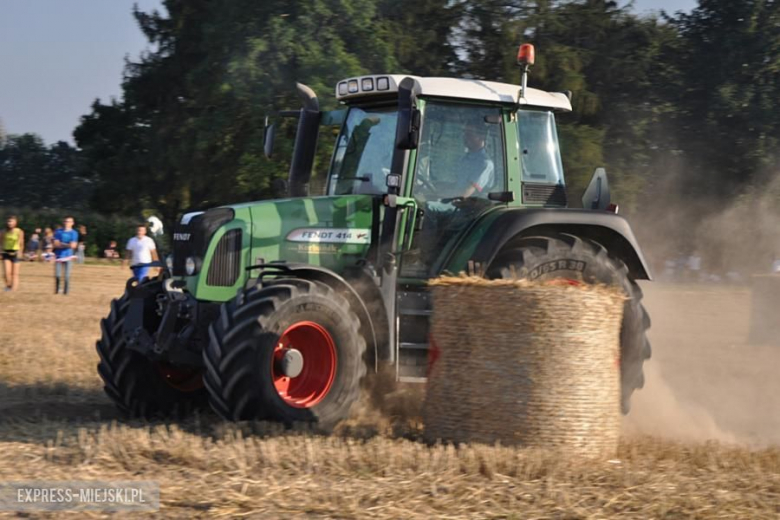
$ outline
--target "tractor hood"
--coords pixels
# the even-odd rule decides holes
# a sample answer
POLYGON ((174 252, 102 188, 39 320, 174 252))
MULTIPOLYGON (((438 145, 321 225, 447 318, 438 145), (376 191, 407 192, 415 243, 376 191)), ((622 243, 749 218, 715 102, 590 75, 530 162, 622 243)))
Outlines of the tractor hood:
POLYGON ((378 198, 370 195, 340 195, 323 197, 283 199, 249 204, 244 206, 231 206, 237 211, 247 206, 251 214, 250 263, 254 265, 279 260, 325 267, 338 272, 366 257, 378 230, 378 212, 380 207, 378 198))

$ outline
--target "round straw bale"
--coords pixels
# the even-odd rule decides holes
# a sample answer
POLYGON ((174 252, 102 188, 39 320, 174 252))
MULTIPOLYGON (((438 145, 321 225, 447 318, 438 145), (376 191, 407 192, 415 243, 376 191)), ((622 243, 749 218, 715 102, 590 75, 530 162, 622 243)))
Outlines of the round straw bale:
POLYGON ((428 441, 500 443, 566 451, 585 456, 610 457, 616 453, 620 427, 619 335, 625 296, 616 289, 593 285, 541 284, 515 280, 487 280, 476 277, 447 277, 433 281, 434 312, 430 329, 434 360, 429 376, 423 412, 425 436, 428 441))

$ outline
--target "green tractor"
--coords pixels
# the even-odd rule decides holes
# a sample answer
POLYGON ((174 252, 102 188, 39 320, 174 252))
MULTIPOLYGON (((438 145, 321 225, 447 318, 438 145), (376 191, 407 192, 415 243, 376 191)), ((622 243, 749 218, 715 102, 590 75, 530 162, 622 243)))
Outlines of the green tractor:
MULTIPOLYGON (((108 394, 128 415, 167 416, 186 412, 207 402, 221 416, 230 420, 268 419, 291 423, 304 420, 328 429, 347 416, 364 382, 378 373, 393 373, 397 382, 424 383, 429 363, 428 325, 433 309, 427 282, 443 273, 467 272, 493 278, 517 276, 534 280, 562 279, 572 283, 601 283, 620 287, 627 296, 621 334, 622 409, 627 414, 631 393, 643 386, 643 362, 651 356, 646 333, 650 321, 640 302, 642 294, 636 280, 650 279, 650 272, 627 221, 610 202, 606 175, 599 168, 583 198, 584 209, 568 209, 555 123, 556 114, 571 111, 570 94, 545 92, 525 86, 534 48, 523 45, 517 59, 524 71, 522 86, 478 80, 371 74, 338 82, 336 94, 344 109, 321 112, 313 90, 298 84, 304 107, 292 113, 299 119, 285 198, 213 208, 184 215, 174 229, 169 267, 159 277, 139 283, 131 280, 102 323, 98 368, 108 394), (312 194, 312 169, 320 130, 340 127, 324 187, 312 194)), ((270 154, 274 135, 273 124, 266 128, 266 152, 270 154)))

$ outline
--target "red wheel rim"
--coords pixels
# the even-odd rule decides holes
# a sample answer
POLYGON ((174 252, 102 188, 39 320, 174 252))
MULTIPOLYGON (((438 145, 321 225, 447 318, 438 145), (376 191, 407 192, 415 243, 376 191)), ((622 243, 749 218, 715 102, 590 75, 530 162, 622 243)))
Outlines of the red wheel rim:
POLYGON ((156 368, 168 385, 177 390, 184 392, 193 392, 203 387, 203 381, 201 371, 196 369, 185 369, 177 368, 165 362, 157 362, 156 368))
POLYGON ((276 391, 286 404, 296 408, 309 408, 322 401, 331 389, 335 376, 337 358, 335 344, 329 332, 319 324, 308 321, 302 321, 294 324, 287 328, 281 336, 274 351, 272 366, 272 377, 276 391), (282 359, 288 349, 296 349, 303 356, 303 366, 300 374, 294 377, 287 377, 280 368, 282 359))

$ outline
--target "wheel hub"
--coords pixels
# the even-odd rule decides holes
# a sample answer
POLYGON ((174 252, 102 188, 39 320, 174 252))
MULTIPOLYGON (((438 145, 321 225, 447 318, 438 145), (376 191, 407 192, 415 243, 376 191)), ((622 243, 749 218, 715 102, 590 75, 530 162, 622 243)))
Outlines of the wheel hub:
POLYGON ((281 358, 279 361, 279 372, 283 374, 285 377, 294 378, 298 377, 303 370, 304 364, 304 359, 302 353, 298 350, 294 348, 283 348, 281 358))

